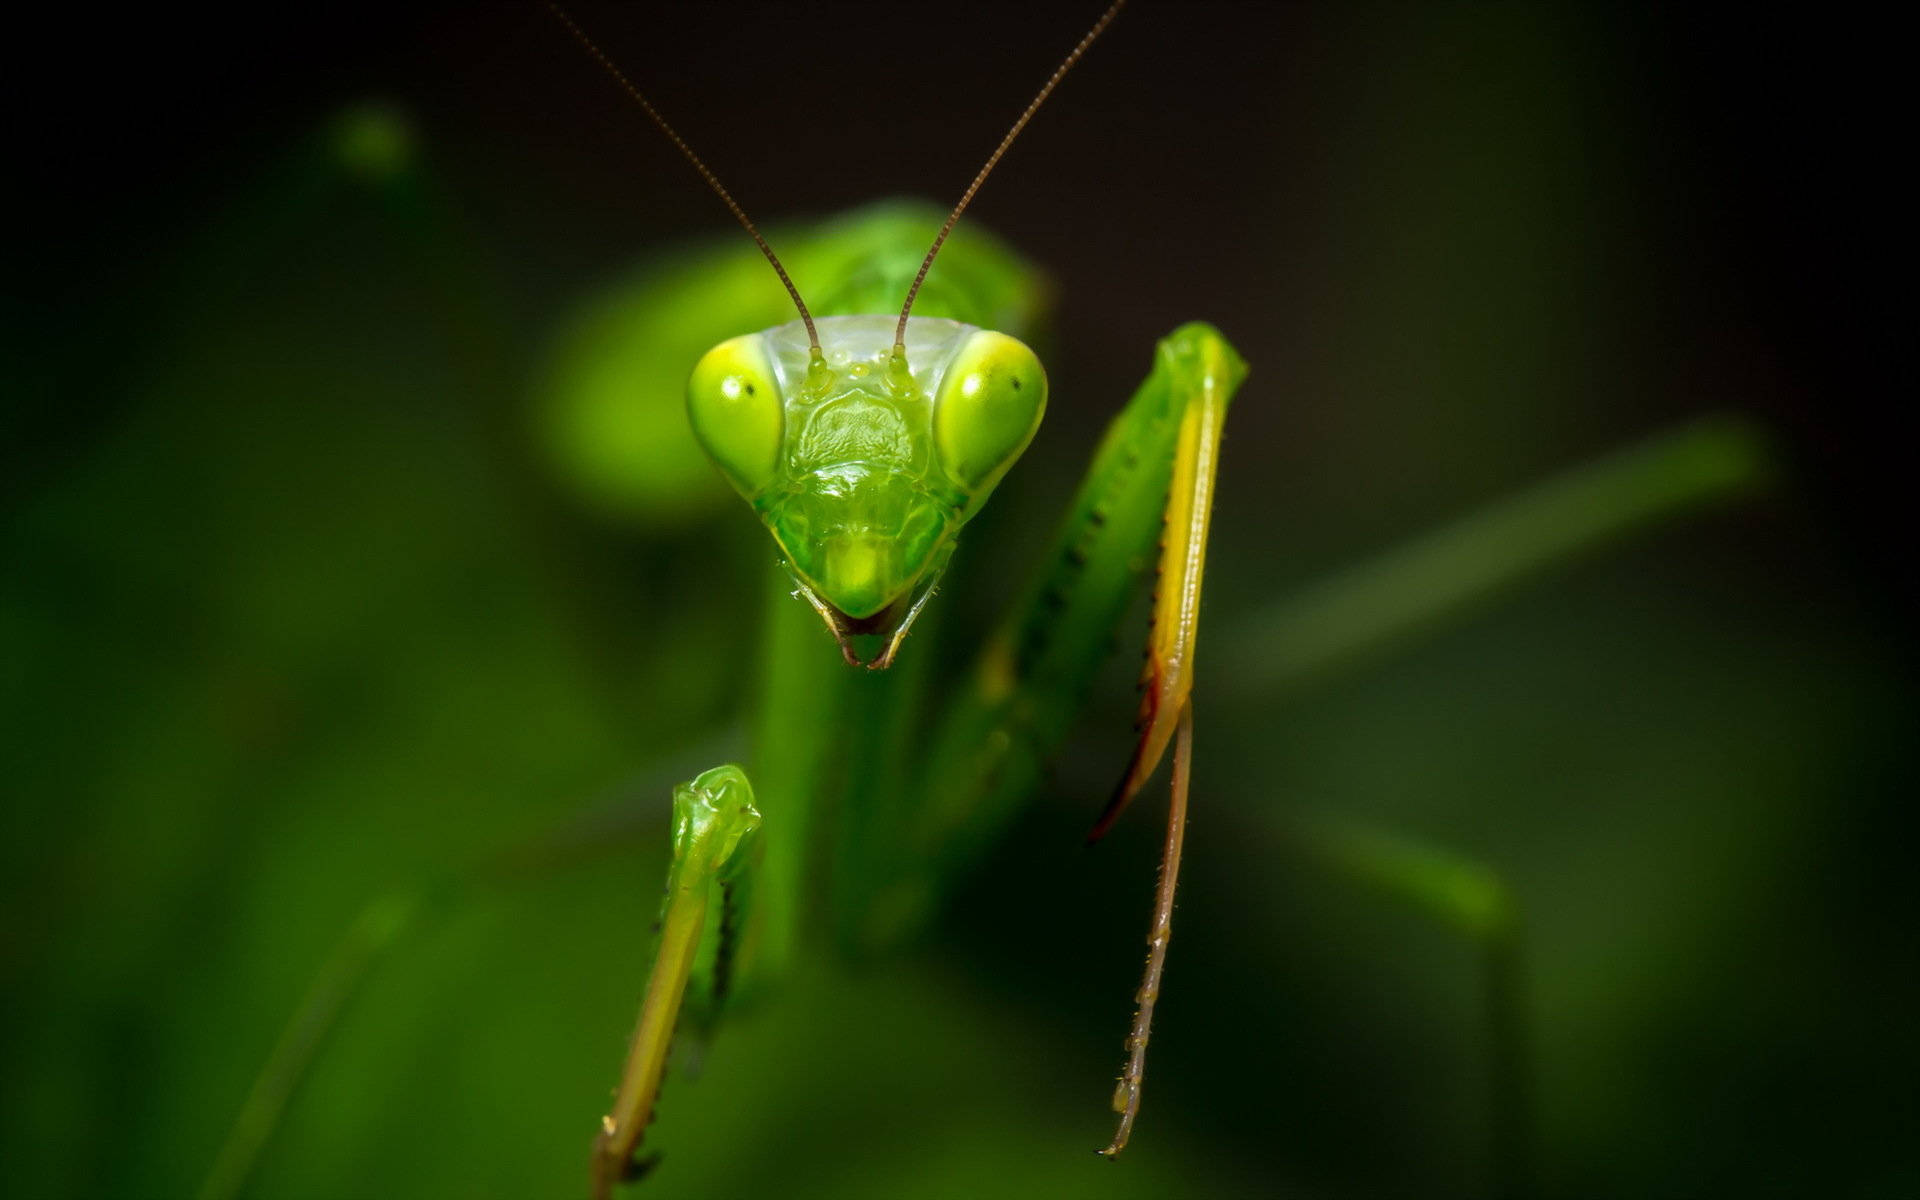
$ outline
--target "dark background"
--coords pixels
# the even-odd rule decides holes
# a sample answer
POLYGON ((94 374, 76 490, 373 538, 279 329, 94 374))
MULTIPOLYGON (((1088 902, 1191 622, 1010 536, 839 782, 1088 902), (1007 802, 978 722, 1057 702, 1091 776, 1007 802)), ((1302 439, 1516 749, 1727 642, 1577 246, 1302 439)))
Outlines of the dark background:
MULTIPOLYGON (((1125 728, 1124 678, 1064 757, 1051 795, 935 936, 903 959, 842 973, 823 964, 715 1047, 704 1079, 672 1082, 650 1188, 700 1193, 1474 1195, 1488 1190, 1472 947, 1291 849, 1278 829, 1301 811, 1351 818, 1449 848, 1497 869, 1526 912, 1535 1185, 1545 1195, 1910 1195, 1920 1188, 1909 1013, 1920 998, 1911 933, 1911 536, 1890 432, 1874 423, 1913 389, 1890 351, 1910 338, 1880 286, 1901 260, 1885 34, 1824 12, 1732 19, 1657 7, 1139 4, 1125 12, 983 190, 970 216, 1033 256, 1055 278, 1054 411, 1024 468, 994 502, 1006 572, 1051 522, 1105 416, 1138 377, 1154 336, 1206 316, 1239 342, 1256 370, 1236 405, 1203 654, 1192 856, 1139 1145, 1116 1168, 1086 1153, 1104 1135, 1104 1078, 1117 1060, 1156 832, 1149 815, 1090 857, 1077 849, 1125 728), (1267 608, 1320 577, 1539 480, 1704 413, 1742 413, 1767 432, 1777 465, 1764 492, 1562 564, 1521 592, 1286 695, 1233 653, 1267 608)), ((5 683, 0 1179, 28 1195, 190 1195, 312 971, 368 900, 539 838, 583 813, 644 810, 732 734, 751 642, 752 522, 729 507, 670 519, 583 506, 566 474, 540 451, 531 402, 574 313, 635 263, 689 237, 725 234, 725 214, 539 6, 38 14, 16 37, 8 375, 0 414, 0 679, 5 683), (316 166, 345 113, 403 132, 406 188, 316 166)), ((663 851, 651 832, 614 853, 472 898, 404 946, 358 999, 261 1161, 259 1195, 570 1195, 631 1014, 663 851)), ((575 14, 768 221, 908 194, 946 202, 1093 14, 1078 5, 587 6, 575 14)), ((987 609, 1013 589, 979 550, 954 609, 987 609)))

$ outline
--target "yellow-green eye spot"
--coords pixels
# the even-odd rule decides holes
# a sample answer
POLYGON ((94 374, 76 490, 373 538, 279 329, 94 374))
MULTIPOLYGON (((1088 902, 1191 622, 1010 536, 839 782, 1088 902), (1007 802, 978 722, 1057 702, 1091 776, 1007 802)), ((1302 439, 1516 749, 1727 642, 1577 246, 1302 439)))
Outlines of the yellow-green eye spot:
POLYGON ((977 507, 1030 442, 1044 413, 1047 390, 1046 375, 1037 357, 1020 341, 997 332, 979 331, 969 337, 942 379, 933 417, 934 446, 942 467, 969 493, 969 508, 977 507))
POLYGON ((751 499, 773 480, 781 447, 784 416, 780 393, 760 335, 746 335, 726 341, 703 355, 689 379, 687 397, 688 419, 696 438, 729 481, 744 496, 751 499))

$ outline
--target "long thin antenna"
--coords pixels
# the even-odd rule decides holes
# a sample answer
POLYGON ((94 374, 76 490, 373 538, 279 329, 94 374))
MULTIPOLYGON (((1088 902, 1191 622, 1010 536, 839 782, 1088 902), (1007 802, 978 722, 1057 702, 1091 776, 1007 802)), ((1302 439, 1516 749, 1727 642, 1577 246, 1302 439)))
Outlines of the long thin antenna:
POLYGON ((723 202, 764 254, 791 297, 808 334, 812 355, 819 357, 820 345, 812 316, 784 267, 760 232, 710 168, 702 161, 645 96, 619 69, 558 3, 547 0, 547 7, 585 49, 642 108, 660 130, 678 149, 723 202))
POLYGON ((904 334, 913 303, 935 258, 961 215, 989 174, 1044 101, 1124 6, 1125 0, 1114 0, 1054 71, 1010 129, 971 182, 934 240, 908 291, 896 330, 895 353, 904 356, 904 334))

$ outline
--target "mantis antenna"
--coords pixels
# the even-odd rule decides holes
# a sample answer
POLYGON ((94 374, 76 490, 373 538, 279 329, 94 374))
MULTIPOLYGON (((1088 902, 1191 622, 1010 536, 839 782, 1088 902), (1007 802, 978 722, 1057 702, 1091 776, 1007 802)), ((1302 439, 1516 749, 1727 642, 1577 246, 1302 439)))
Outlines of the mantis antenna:
POLYGON ((904 334, 913 303, 935 258, 963 212, 987 177, 1007 150, 1062 79, 1106 28, 1124 5, 1125 0, 1114 0, 1057 67, 1012 126, 975 176, 947 218, 928 251, 908 291, 896 329, 895 355, 904 358, 904 334))
MULTIPOLYGON (((807 331, 812 358, 821 358, 821 348, 812 316, 784 267, 770 246, 750 219, 713 172, 698 156, 656 109, 648 99, 618 68, 557 2, 548 0, 547 7, 581 45, 640 106, 659 129, 685 157, 702 178, 719 197, 766 257, 790 296, 807 331)), ((1084 40, 1075 56, 1086 47, 1084 40)))

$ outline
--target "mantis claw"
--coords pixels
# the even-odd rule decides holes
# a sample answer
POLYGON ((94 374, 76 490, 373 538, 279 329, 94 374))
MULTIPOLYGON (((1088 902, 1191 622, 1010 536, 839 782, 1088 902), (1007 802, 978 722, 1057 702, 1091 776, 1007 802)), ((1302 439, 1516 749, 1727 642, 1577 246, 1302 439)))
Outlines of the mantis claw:
POLYGON ((1187 395, 1181 414, 1166 505, 1149 638, 1141 681, 1142 698, 1136 727, 1140 737, 1111 799, 1087 836, 1088 845, 1099 840, 1153 774, 1186 712, 1192 689, 1192 659, 1197 636, 1199 603, 1222 427, 1228 402, 1245 371, 1245 365, 1219 335, 1199 336, 1190 325, 1167 340, 1161 351, 1176 363, 1175 373, 1187 395))
POLYGON ((1148 942, 1149 952, 1126 1045, 1129 1056, 1112 1102, 1120 1117, 1114 1138, 1100 1153, 1111 1160, 1126 1147, 1139 1112, 1147 1044, 1164 972, 1186 820, 1191 767, 1193 660, 1205 555, 1222 428, 1227 405, 1246 368, 1228 344, 1209 328, 1189 325, 1161 345, 1183 394, 1160 545, 1160 554, 1134 751, 1110 802, 1088 835, 1089 844, 1099 839, 1149 779, 1172 743, 1174 764, 1168 825, 1148 942))
POLYGON ((613 1108, 603 1117, 592 1147, 590 1192, 596 1200, 610 1200, 616 1185, 640 1178, 658 1162, 658 1156, 636 1157, 640 1141, 653 1117, 669 1050, 710 907, 719 899, 727 882, 741 873, 749 858, 741 851, 754 837, 761 823, 750 782, 739 767, 725 764, 675 788, 673 854, 659 944, 613 1108))

